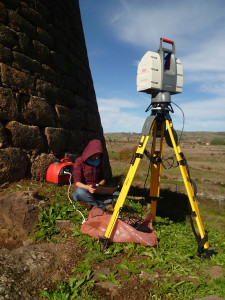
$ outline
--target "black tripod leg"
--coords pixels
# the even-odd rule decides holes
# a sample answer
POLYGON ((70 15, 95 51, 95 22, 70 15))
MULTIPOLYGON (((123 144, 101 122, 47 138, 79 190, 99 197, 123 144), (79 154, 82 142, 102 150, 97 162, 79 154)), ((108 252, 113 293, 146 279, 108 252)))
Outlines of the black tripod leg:
POLYGON ((152 151, 151 166, 151 177, 150 190, 151 210, 150 212, 152 217, 153 221, 155 221, 156 214, 157 200, 159 199, 160 185, 160 181, 162 164, 162 160, 163 142, 165 123, 166 122, 159 122, 158 124, 156 120, 154 127, 153 132, 152 151), (161 126, 160 148, 159 151, 156 151, 156 143, 157 127, 161 126))

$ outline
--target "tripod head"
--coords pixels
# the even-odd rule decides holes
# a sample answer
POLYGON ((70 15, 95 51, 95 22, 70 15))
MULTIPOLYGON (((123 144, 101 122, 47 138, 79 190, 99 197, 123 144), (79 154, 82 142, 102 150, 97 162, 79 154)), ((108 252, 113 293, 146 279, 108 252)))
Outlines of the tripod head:
POLYGON ((162 109, 166 109, 170 107, 171 99, 171 94, 176 94, 182 92, 183 84, 183 70, 181 62, 179 59, 175 58, 175 42, 167 39, 160 38, 160 44, 159 49, 155 52, 148 51, 143 57, 140 62, 138 66, 137 77, 137 91, 146 93, 152 95, 151 104, 149 108, 151 107, 158 110, 162 109), (168 48, 164 48, 164 43, 171 44, 171 49, 168 48))

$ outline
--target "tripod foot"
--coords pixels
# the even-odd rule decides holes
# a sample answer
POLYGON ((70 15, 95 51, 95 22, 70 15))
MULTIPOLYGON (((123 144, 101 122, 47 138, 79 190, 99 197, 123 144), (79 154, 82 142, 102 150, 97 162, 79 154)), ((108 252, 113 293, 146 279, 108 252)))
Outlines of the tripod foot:
POLYGON ((104 236, 99 236, 99 240, 101 243, 101 251, 103 251, 108 248, 109 244, 109 238, 107 238, 104 236))
POLYGON ((200 256, 202 256, 207 259, 210 259, 212 255, 218 253, 216 252, 217 248, 215 247, 209 247, 207 248, 202 250, 200 256))

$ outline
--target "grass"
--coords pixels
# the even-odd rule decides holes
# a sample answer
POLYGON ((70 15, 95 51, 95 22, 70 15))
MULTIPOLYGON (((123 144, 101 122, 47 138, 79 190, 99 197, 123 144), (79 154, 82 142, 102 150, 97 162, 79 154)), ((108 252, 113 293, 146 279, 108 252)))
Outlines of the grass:
POLYGON ((109 260, 121 253, 124 255, 121 263, 111 267, 108 274, 97 274, 100 280, 111 282, 119 286, 131 277, 139 274, 143 271, 147 274, 160 273, 160 277, 156 282, 152 282, 155 289, 154 293, 158 298, 166 295, 168 299, 195 299, 192 297, 202 297, 211 294, 215 294, 221 297, 225 296, 224 286, 225 282, 222 277, 212 281, 204 270, 214 265, 221 266, 225 271, 225 236, 218 232, 212 229, 209 232, 211 243, 217 246, 219 251, 217 255, 213 255, 212 260, 207 260, 199 258, 196 253, 196 244, 189 225, 182 223, 174 223, 168 220, 157 218, 157 224, 154 228, 159 239, 158 246, 151 248, 136 244, 114 244, 107 249, 104 253, 101 252, 99 242, 93 240, 91 237, 83 235, 76 228, 74 235, 79 243, 83 245, 88 249, 88 253, 84 255, 84 259, 74 271, 77 274, 66 283, 57 283, 57 291, 46 291, 41 294, 48 299, 59 299, 57 295, 63 295, 64 299, 80 299, 88 289, 91 298, 91 290, 94 286, 94 282, 90 280, 90 274, 95 268, 96 264, 105 260, 109 260), (70 294, 70 298, 65 297, 70 294), (123 276, 120 274, 123 270, 123 276))
MULTIPOLYGON (((62 196, 60 191, 55 191, 55 195, 54 200, 50 205, 49 209, 41 211, 39 218, 38 229, 33 236, 36 240, 57 241, 57 232, 54 225, 57 219, 70 219, 76 226, 72 234, 78 243, 87 249, 87 253, 83 255, 83 259, 74 271, 74 276, 66 282, 56 282, 56 290, 42 291, 40 298, 45 299, 98 299, 98 295, 95 294, 93 290, 95 285, 91 275, 95 271, 96 265, 103 264, 107 261, 112 261, 107 274, 97 273, 99 280, 113 283, 118 287, 131 278, 138 278, 140 273, 146 274, 146 278, 140 279, 140 283, 146 280, 150 280, 151 286, 147 299, 193 299, 199 297, 203 297, 210 294, 214 294, 220 297, 225 297, 225 281, 223 277, 212 279, 207 274, 206 270, 212 268, 212 266, 220 266, 225 274, 225 234, 222 233, 210 227, 208 228, 210 243, 218 248, 218 252, 209 260, 198 257, 196 250, 197 246, 189 223, 175 223, 168 219, 157 217, 154 229, 157 235, 159 241, 156 247, 148 247, 138 244, 113 244, 103 252, 101 252, 101 245, 91 237, 80 232, 80 227, 81 219, 79 215, 75 214, 71 204, 62 196), (159 273, 158 279, 148 279, 148 275, 159 273), (115 257, 121 257, 121 262, 116 264, 112 263, 115 257)), ((131 196, 125 203, 131 209, 140 214, 142 209, 139 202, 133 201, 131 196)), ((48 192, 53 193, 52 187, 48 192)))
MULTIPOLYGON (((33 237, 36 241, 61 242, 61 236, 55 226, 56 221, 60 219, 70 219, 75 225, 72 235, 76 242, 87 250, 78 265, 74 270, 74 275, 66 282, 56 282, 56 290, 46 290, 41 293, 41 299, 103 299, 103 296, 95 293, 95 284, 97 280, 113 283, 117 288, 121 289, 127 281, 130 285, 131 280, 135 280, 137 286, 141 286, 144 282, 148 282, 149 289, 142 299, 192 299, 204 297, 208 295, 216 295, 220 297, 225 297, 225 235, 224 231, 225 213, 216 201, 208 200, 207 194, 217 192, 221 198, 224 194, 224 174, 211 173, 218 170, 218 165, 213 163, 220 158, 220 153, 215 151, 209 155, 209 161, 201 160, 202 154, 191 154, 194 168, 201 166, 200 170, 191 168, 191 175, 198 183, 198 188, 200 192, 204 191, 199 207, 203 223, 208 232, 210 245, 217 247, 217 252, 209 260, 197 255, 197 245, 190 226, 189 222, 174 222, 167 218, 157 217, 154 229, 158 238, 158 244, 154 247, 146 247, 142 245, 130 243, 124 244, 112 244, 102 253, 101 244, 93 238, 80 232, 81 216, 75 213, 66 196, 66 187, 57 188, 51 185, 46 189, 39 183, 34 182, 32 186, 17 185, 14 191, 38 188, 41 192, 41 197, 50 203, 49 209, 40 211, 38 227, 33 237), (219 268, 221 276, 214 279, 210 276, 208 270, 212 270, 215 266, 219 268), (107 267, 106 274, 98 271, 100 267, 107 267), (96 274, 97 278, 93 279, 93 274, 96 274)), ((118 151, 112 151, 108 154, 112 160, 111 166, 114 175, 120 175, 123 181, 128 171, 131 151, 123 151, 118 157, 118 151)), ((162 171, 161 186, 173 187, 180 191, 183 185, 179 169, 174 168, 162 171)), ((145 157, 141 162, 134 180, 134 185, 146 178, 148 161, 145 157)), ((139 216, 142 212, 141 202, 135 201, 131 194, 125 203, 129 210, 134 211, 139 216)), ((89 213, 84 210, 85 218, 89 213)), ((82 209, 78 202, 77 208, 82 209)))

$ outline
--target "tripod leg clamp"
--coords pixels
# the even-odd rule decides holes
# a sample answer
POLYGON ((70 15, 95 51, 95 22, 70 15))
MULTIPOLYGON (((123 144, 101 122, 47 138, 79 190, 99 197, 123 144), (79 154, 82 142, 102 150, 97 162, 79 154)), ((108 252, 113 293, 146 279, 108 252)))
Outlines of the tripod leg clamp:
POLYGON ((150 197, 150 200, 155 201, 157 201, 161 198, 159 197, 152 197, 154 196, 150 197))
POLYGON ((136 158, 138 158, 142 159, 143 158, 143 154, 137 153, 135 153, 132 157, 130 164, 134 165, 136 158))

